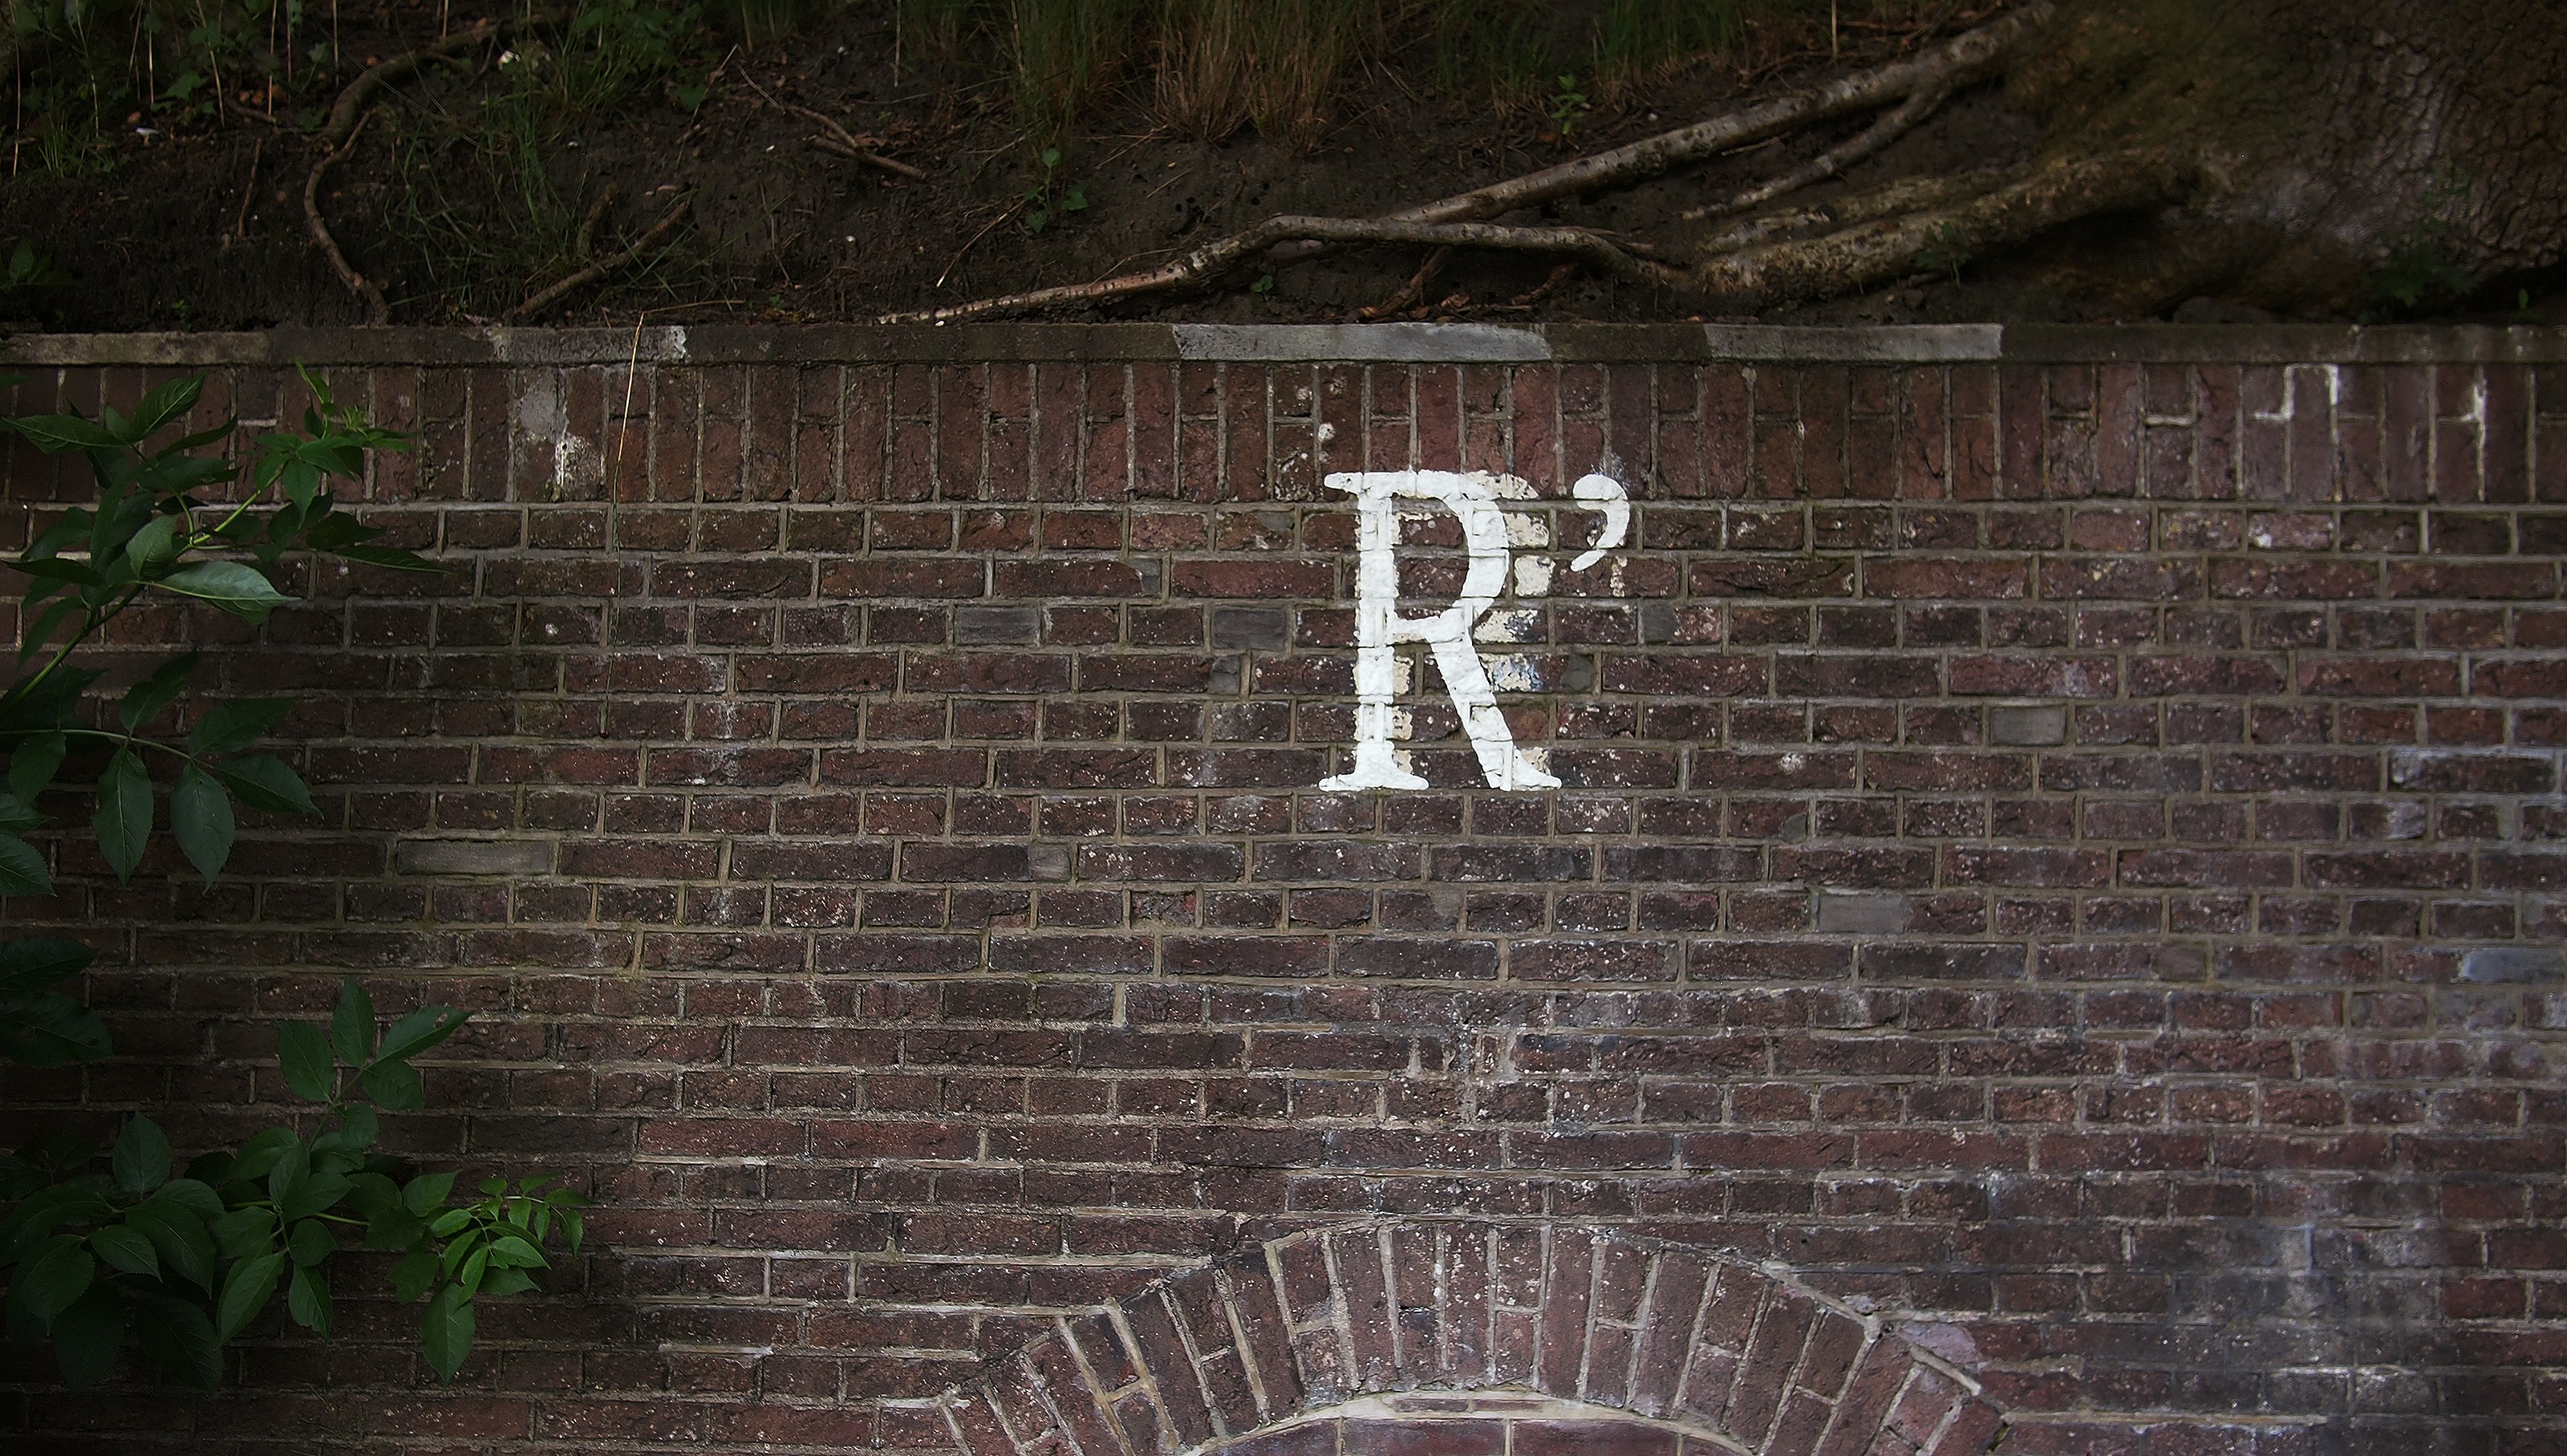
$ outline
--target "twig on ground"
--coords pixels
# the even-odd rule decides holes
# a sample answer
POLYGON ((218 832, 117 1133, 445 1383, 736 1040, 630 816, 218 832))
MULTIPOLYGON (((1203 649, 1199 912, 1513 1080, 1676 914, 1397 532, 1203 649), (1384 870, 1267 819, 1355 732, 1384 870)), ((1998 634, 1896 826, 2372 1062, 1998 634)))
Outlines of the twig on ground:
POLYGON ((1574 263, 1562 263, 1554 268, 1542 284, 1510 301, 1510 307, 1528 308, 1545 300, 1567 283, 1575 271, 1574 263))
POLYGON ((928 180, 929 173, 913 165, 884 156, 867 144, 876 139, 858 137, 850 133, 836 120, 816 110, 781 100, 770 94, 743 71, 741 80, 768 105, 815 123, 823 128, 826 135, 807 139, 815 146, 914 180, 928 180))
POLYGON ((242 199, 236 213, 235 225, 230 236, 225 239, 226 244, 234 239, 246 239, 246 215, 256 192, 259 164, 263 150, 264 138, 254 139, 253 152, 250 161, 242 199))
POLYGON ((1560 227, 1514 227, 1483 223, 1430 223, 1393 219, 1351 219, 1283 215, 1202 246, 1155 270, 992 298, 939 309, 887 315, 879 321, 888 324, 946 323, 1019 313, 1066 304, 1093 303, 1207 282, 1281 241, 1307 239, 1328 243, 1397 243, 1557 252, 1580 257, 1628 280, 1666 287, 1683 286, 1681 272, 1641 257, 1606 235, 1586 229, 1560 227))
POLYGON ((379 287, 356 270, 339 247, 321 212, 319 194, 326 172, 353 150, 370 112, 361 114, 338 146, 318 159, 307 176, 302 197, 308 235, 317 243, 343 283, 365 303, 369 324, 381 325, 389 322, 389 304, 379 287))
POLYGON ((593 257, 597 232, 607 212, 621 196, 621 185, 608 183, 583 217, 575 238, 574 255, 584 260, 593 257))
MULTIPOLYGON (((1359 310, 1358 318, 1368 321, 1404 311, 1415 306, 1421 301, 1425 289, 1449 259, 1452 251, 1451 246, 1439 246, 1428 253, 1417 270, 1399 291, 1378 305, 1359 310)), ((1563 264, 1563 268, 1573 268, 1573 264, 1563 264)))
POLYGON ((597 260, 532 295, 507 313, 509 322, 523 322, 537 315, 567 295, 635 261, 655 245, 683 219, 689 209, 691 199, 682 197, 670 209, 643 237, 627 248, 607 258, 597 260))
POLYGON ((936 281, 934 286, 941 289, 955 269, 978 242, 1027 205, 1027 199, 1019 195, 1002 209, 968 240, 949 262, 936 281))

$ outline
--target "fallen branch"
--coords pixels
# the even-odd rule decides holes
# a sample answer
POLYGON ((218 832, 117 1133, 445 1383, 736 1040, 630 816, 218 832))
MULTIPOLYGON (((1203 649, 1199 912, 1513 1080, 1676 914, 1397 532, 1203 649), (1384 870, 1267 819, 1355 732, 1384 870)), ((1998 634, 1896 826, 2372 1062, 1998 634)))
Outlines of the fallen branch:
POLYGON ((320 158, 308 174, 303 192, 303 204, 308 234, 318 245, 341 280, 366 306, 368 324, 381 325, 389 322, 389 304, 378 286, 357 271, 340 249, 323 216, 319 199, 320 188, 328 170, 352 152, 370 113, 361 114, 338 146, 320 158))
POLYGON ((1426 288, 1450 258, 1452 249, 1448 246, 1438 246, 1427 254, 1416 271, 1398 292, 1378 305, 1359 310, 1358 318, 1368 321, 1404 311, 1421 303, 1426 288))
POLYGON ((1725 311, 1746 312, 1797 300, 1856 293, 1914 272, 1927 256, 1938 255, 1953 266, 1987 247, 2017 242, 2056 225, 2085 217, 2132 210, 2169 200, 2188 184, 2194 164, 2162 150, 2125 150, 2060 158, 1962 201, 1856 224, 1814 238, 1772 243, 1704 260, 1693 272, 1688 287, 1725 311))
POLYGON ((600 193, 583 217, 575 236, 574 253, 579 259, 593 258, 597 232, 609 210, 621 196, 620 184, 609 183, 600 193))
POLYGON ((633 262, 653 247, 682 220, 689 209, 690 199, 682 197, 641 239, 613 256, 595 261, 532 295, 507 313, 509 322, 525 322, 567 295, 633 262))
POLYGON ((1199 284, 1214 278, 1282 241, 1308 240, 1332 244, 1389 243, 1488 248, 1563 253, 1585 259, 1625 279, 1662 287, 1684 287, 1683 273, 1640 256, 1597 231, 1565 227, 1514 227, 1483 223, 1429 223, 1390 219, 1349 219, 1283 215, 1199 247, 1158 269, 987 299, 933 310, 887 315, 878 321, 887 324, 941 324, 1019 313, 1066 304, 1085 304, 1199 284))
POLYGON ((1834 177, 1853 164, 1879 151, 1930 115, 1951 94, 1949 86, 1935 85, 1920 89, 1854 138, 1795 168, 1719 202, 1688 209, 1679 214, 1679 220, 1694 221, 1748 210, 1775 198, 1834 177))
POLYGON ((316 136, 327 146, 341 146, 353 135, 372 99, 382 88, 413 73, 426 64, 471 50, 506 33, 510 22, 486 18, 465 30, 375 65, 359 75, 340 94, 324 127, 316 136))
POLYGON ((743 72, 742 79, 766 104, 813 122, 822 127, 827 135, 807 139, 815 146, 914 180, 928 180, 929 174, 921 168, 884 156, 867 145, 872 139, 855 137, 834 119, 816 110, 780 100, 767 92, 743 72))
MULTIPOLYGON (((1925 53, 1614 148, 1386 215, 1381 221, 1448 222, 1489 218, 1572 194, 1622 187, 1822 120, 1910 98, 1923 90, 1956 89, 1991 74, 2013 48, 2054 15, 2053 0, 2033 0, 2011 13, 1925 53)), ((1278 265, 1315 255, 1325 245, 1314 238, 1279 248, 1269 261, 1278 265)))
POLYGON ((1816 206, 1797 208, 1743 220, 1704 239, 1699 246, 1702 256, 1714 256, 1734 252, 1791 234, 1825 228, 1836 229, 1981 195, 2003 185, 2010 172, 2002 168, 1960 173, 1901 178, 1866 191, 1846 196, 1816 206))

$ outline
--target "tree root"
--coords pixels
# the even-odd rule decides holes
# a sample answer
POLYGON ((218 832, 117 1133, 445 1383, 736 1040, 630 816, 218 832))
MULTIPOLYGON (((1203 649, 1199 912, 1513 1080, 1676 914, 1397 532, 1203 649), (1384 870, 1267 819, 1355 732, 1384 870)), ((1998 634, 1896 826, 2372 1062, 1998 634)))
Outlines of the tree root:
MULTIPOLYGON (((2054 15, 2053 0, 2032 0, 2003 17, 1923 54, 1618 147, 1386 215, 1381 221, 1448 222, 1490 218, 1572 194, 1620 188, 1823 120, 1911 98, 1923 91, 1956 89, 1991 74, 2016 46, 2054 15)), ((1278 249, 1269 261, 1278 265, 1315 255, 1325 244, 1312 239, 1278 249)))
POLYGON ((688 212, 691 199, 681 197, 670 209, 642 238, 613 256, 595 261, 530 296, 507 313, 507 321, 514 323, 525 322, 576 290, 634 262, 676 227, 688 212))
POLYGON ((1348 219, 1283 215, 1206 244, 1155 270, 991 298, 934 310, 887 315, 878 321, 887 324, 941 324, 1019 313, 1066 304, 1086 304, 1205 283, 1280 242, 1304 239, 1328 243, 1392 243, 1489 248, 1564 253, 1590 261, 1621 278, 1660 287, 1684 287, 1685 274, 1642 256, 1598 232, 1569 227, 1512 227, 1481 223, 1426 223, 1392 219, 1348 219))
POLYGON ((319 194, 326 172, 353 150, 369 113, 360 113, 338 145, 319 159, 307 175, 302 198, 308 234, 320 248, 343 283, 365 304, 368 324, 383 325, 389 322, 389 304, 379 287, 356 270, 336 242, 321 212, 319 194))
POLYGON ((1746 211, 1781 196, 1835 177, 1847 167, 1879 151, 1932 114, 1950 94, 1951 87, 1937 84, 1921 88, 1853 139, 1793 169, 1721 201, 1679 212, 1679 220, 1694 221, 1746 211))
POLYGON ((1892 102, 1904 103, 1861 136, 1781 181, 1803 186, 1876 149, 1929 114, 1948 92, 1992 73, 2013 48, 2054 14, 2053 0, 2031 0, 2008 15, 1917 56, 1588 156, 1369 220, 1283 215, 1205 245, 1158 269, 992 298, 950 307, 884 316, 885 323, 947 323, 1119 298, 1201 284, 1263 253, 1269 266, 1279 266, 1347 244, 1402 243, 1547 251, 1581 258, 1627 280, 1675 290, 1689 287, 1687 276, 1595 231, 1565 227, 1502 227, 1483 220, 1575 193, 1628 186, 1673 169, 1787 133, 1807 124, 1892 102))
POLYGON ((353 135, 367 107, 382 88, 413 73, 426 64, 472 50, 507 33, 511 24, 506 20, 485 19, 466 29, 413 51, 385 60, 362 73, 341 92, 323 129, 316 135, 325 146, 340 146, 353 135))
POLYGON ((1699 246, 1704 257, 1734 252, 1791 234, 1843 227, 1978 196, 2004 184, 2010 170, 1999 168, 1962 173, 1901 178, 1872 189, 1814 206, 1777 212, 1742 221, 1703 239, 1699 246))
POLYGON ((380 288, 356 270, 337 243, 322 214, 318 197, 325 173, 353 150, 361 130, 371 116, 370 103, 383 88, 429 63, 472 50, 506 32, 509 22, 486 19, 460 32, 369 68, 341 91, 323 128, 315 135, 327 149, 308 174, 302 196, 308 234, 321 249, 338 277, 365 305, 369 325, 389 323, 389 304, 380 288))
MULTIPOLYGON (((2080 218, 2145 207, 2172 199, 2189 181, 2194 167, 2189 160, 2158 148, 2076 155, 2050 161, 2011 181, 1984 189, 1967 199, 1861 222, 1817 237, 1772 243, 1709 257, 1692 270, 1686 289, 1729 311, 1746 312, 1789 302, 1859 292, 1926 267, 1955 266, 1988 247, 2018 242, 2048 228, 2080 218)), ((1925 189, 1909 187, 1910 198, 1925 189)))

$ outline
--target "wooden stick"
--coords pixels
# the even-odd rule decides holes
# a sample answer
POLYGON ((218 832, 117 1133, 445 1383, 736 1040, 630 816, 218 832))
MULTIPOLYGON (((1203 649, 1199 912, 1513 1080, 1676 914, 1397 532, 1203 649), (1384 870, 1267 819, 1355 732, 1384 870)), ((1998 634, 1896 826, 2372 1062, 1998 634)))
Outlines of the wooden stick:
POLYGON ((1066 304, 1092 303, 1203 283, 1282 241, 1307 239, 1330 243, 1392 243, 1508 249, 1566 253, 1588 260, 1625 279, 1662 287, 1685 287, 1685 276, 1676 269, 1640 257, 1599 232, 1568 227, 1512 227, 1478 222, 1432 223, 1390 219, 1351 219, 1282 215, 1200 247, 1155 270, 987 299, 939 309, 887 315, 878 321, 887 324, 941 324, 1019 313, 1066 304))
POLYGON ((380 288, 355 269, 335 241, 324 219, 319 202, 319 192, 326 172, 352 151, 370 112, 361 113, 339 145, 317 161, 308 175, 302 195, 308 235, 317 243, 341 280, 366 306, 368 324, 381 325, 389 323, 389 305, 380 288))
POLYGON ((370 67, 340 93, 328 120, 317 136, 326 146, 340 146, 352 135, 377 91, 429 63, 472 49, 507 32, 510 22, 488 18, 462 31, 370 67))
POLYGON ((1772 199, 1831 178, 1849 166, 1879 151, 1931 114, 1951 94, 1949 86, 1933 85, 1920 89, 1854 138, 1799 166, 1765 182, 1750 187, 1725 200, 1688 209, 1679 214, 1679 220, 1692 221, 1748 210, 1772 199))
POLYGON ((682 197, 640 240, 613 256, 596 261, 532 295, 508 312, 507 319, 512 322, 522 322, 536 315, 573 291, 633 262, 652 247, 681 221, 689 209, 690 199, 682 197))

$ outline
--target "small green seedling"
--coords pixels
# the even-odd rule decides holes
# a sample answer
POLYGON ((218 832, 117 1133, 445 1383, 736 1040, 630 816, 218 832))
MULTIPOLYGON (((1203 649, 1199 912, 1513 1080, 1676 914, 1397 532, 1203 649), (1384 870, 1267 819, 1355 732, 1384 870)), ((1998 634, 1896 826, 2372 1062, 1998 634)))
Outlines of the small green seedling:
POLYGON ((1061 184, 1059 173, 1062 151, 1057 147, 1047 147, 1040 155, 1041 174, 1039 180, 1021 195, 1027 209, 1022 224, 1027 235, 1037 235, 1063 215, 1085 210, 1088 204, 1083 183, 1061 184))
POLYGON ((1557 89, 1552 100, 1551 117, 1556 135, 1564 141, 1573 134, 1579 121, 1589 111, 1589 100, 1578 88, 1574 74, 1564 74, 1557 77, 1557 89))

